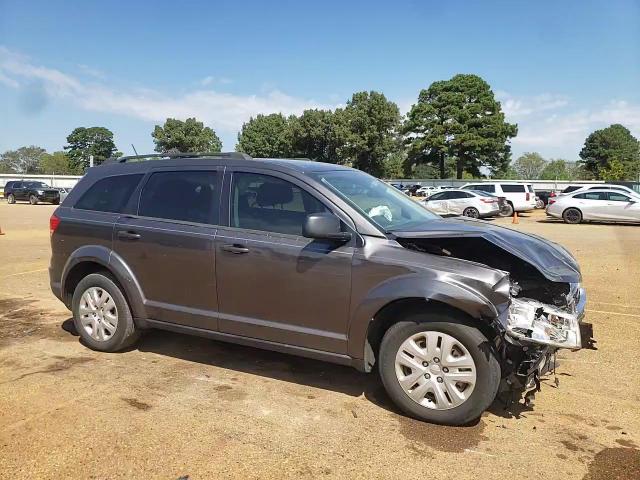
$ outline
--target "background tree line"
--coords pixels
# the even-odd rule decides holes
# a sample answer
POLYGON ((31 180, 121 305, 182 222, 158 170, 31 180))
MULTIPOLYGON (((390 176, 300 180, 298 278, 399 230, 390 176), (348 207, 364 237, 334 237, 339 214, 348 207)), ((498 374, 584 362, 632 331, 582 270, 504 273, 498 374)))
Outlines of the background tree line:
MULTIPOLYGON (((508 123, 488 83, 478 76, 459 74, 448 80, 437 81, 419 93, 417 100, 405 117, 401 116, 398 106, 378 91, 354 93, 344 107, 333 110, 309 109, 300 115, 260 114, 244 123, 238 135, 236 150, 258 158, 302 158, 354 167, 383 178, 477 178, 481 177, 562 180, 600 179, 607 180, 637 180, 640 173, 640 144, 627 128, 618 124, 590 133, 576 162, 559 159, 545 159, 535 152, 523 154, 512 163, 510 142, 518 133, 517 125, 508 123)), ((90 154, 97 165, 111 156, 119 155, 113 140, 113 133, 104 127, 78 127, 68 137, 64 151, 49 154, 37 146, 24 147, 0 154, 0 172, 31 173, 82 174, 88 166, 90 154)), ((183 120, 168 118, 163 125, 156 125, 152 134, 156 152, 220 152, 222 144, 215 131, 194 118, 183 120)))

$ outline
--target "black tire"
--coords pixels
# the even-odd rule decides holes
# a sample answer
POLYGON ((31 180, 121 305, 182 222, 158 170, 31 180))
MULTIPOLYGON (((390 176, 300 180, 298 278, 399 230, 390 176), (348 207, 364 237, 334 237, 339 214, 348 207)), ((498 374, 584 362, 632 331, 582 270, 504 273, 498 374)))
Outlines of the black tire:
POLYGON ((480 216, 479 210, 474 207, 466 207, 463 212, 463 216, 478 219, 480 216))
POLYGON ((15 204, 16 202, 15 196, 13 194, 9 194, 7 197, 7 200, 8 204, 15 204))
POLYGON ((31 205, 36 205, 38 204, 38 200, 36 196, 32 194, 32 195, 29 196, 29 201, 31 205))
POLYGON ((123 293, 114 278, 107 272, 89 274, 79 282, 75 289, 72 301, 72 309, 75 327, 83 342, 92 349, 107 352, 115 352, 131 347, 138 339, 141 333, 136 328, 129 306, 123 293), (84 328, 81 323, 79 311, 81 298, 84 292, 91 287, 98 287, 106 291, 113 299, 117 308, 118 319, 115 332, 109 339, 102 341, 95 340, 84 328))
POLYGON ((577 224, 581 223, 582 219, 582 215, 581 211, 576 208, 571 207, 566 209, 563 213, 563 219, 565 223, 572 224, 577 224))
POLYGON ((500 212, 500 216, 504 217, 508 217, 513 215, 514 211, 514 207, 511 203, 507 203, 501 208, 500 212))
POLYGON ((501 377, 501 369, 493 348, 485 336, 476 328, 468 324, 465 319, 455 316, 448 312, 436 312, 432 313, 418 313, 410 315, 404 320, 391 326, 384 335, 379 352, 379 370, 381 378, 387 392, 396 405, 404 412, 412 417, 432 423, 447 425, 465 425, 477 419, 493 402, 497 394, 501 377), (448 334, 464 345, 473 359, 476 366, 476 384, 469 398, 458 406, 447 410, 432 409, 419 404, 410 398, 401 387, 395 372, 395 359, 397 351, 405 340, 413 335, 425 331, 435 331, 448 334))

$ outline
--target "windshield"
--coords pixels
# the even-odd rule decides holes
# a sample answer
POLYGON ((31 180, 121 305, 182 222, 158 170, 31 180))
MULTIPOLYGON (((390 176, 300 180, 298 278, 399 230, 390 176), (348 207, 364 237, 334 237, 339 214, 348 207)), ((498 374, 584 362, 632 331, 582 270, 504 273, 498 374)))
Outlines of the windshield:
POLYGON ((497 197, 497 196, 491 193, 479 190, 472 190, 473 193, 479 196, 488 197, 497 197))
POLYGON ((376 178, 358 170, 348 170, 346 171, 339 171, 319 172, 312 175, 318 180, 334 191, 386 232, 400 229, 412 225, 435 219, 440 217, 424 208, 404 194, 376 178))

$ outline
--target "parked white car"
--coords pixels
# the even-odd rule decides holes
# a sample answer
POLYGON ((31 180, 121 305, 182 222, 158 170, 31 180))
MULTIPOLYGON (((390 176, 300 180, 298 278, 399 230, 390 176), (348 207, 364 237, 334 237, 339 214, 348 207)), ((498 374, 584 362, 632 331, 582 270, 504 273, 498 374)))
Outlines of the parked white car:
POLYGON ((536 197, 534 189, 532 185, 523 183, 502 181, 504 182, 493 182, 469 183, 463 186, 462 189, 484 191, 506 199, 507 206, 500 212, 504 216, 509 216, 513 215, 514 211, 521 212, 536 209, 536 197))
POLYGON ((456 189, 448 189, 448 190, 436 193, 419 203, 435 213, 442 215, 461 215, 473 218, 482 218, 499 215, 501 209, 500 198, 486 192, 456 189))
POLYGON ((418 196, 423 196, 427 197, 439 191, 440 191, 440 187, 434 186, 424 186, 419 188, 416 192, 417 197, 418 196))
POLYGON ((569 193, 581 193, 586 191, 597 190, 607 190, 618 191, 618 192, 633 196, 640 196, 640 193, 635 191, 628 187, 620 185, 610 184, 598 184, 594 185, 586 185, 579 188, 571 191, 567 193, 562 192, 559 196, 563 196, 569 193))
POLYGON ((640 222, 640 197, 617 191, 604 189, 598 190, 594 189, 585 191, 578 191, 550 199, 546 211, 547 215, 557 218, 562 218, 566 223, 577 224, 586 221, 629 222, 640 222))

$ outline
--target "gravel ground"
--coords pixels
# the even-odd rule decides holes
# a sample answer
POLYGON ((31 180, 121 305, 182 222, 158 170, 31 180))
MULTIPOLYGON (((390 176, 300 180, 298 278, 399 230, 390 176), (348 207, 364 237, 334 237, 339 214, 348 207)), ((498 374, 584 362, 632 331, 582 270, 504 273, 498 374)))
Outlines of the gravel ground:
POLYGON ((401 416, 391 405, 376 376, 320 362, 164 332, 149 332, 134 350, 116 354, 97 353, 82 347, 73 331, 69 311, 50 294, 47 270, 49 254, 48 220, 54 206, 1 203, 0 270, 0 478, 136 478, 153 479, 270 478, 491 478, 640 479, 640 376, 640 227, 616 225, 567 225, 546 219, 543 211, 521 216, 518 226, 506 218, 493 221, 538 234, 565 245, 580 260, 589 297, 587 321, 593 324, 596 348, 562 353, 558 387, 548 378, 532 409, 519 405, 507 410, 498 402, 474 426, 454 428, 429 425, 401 416))

